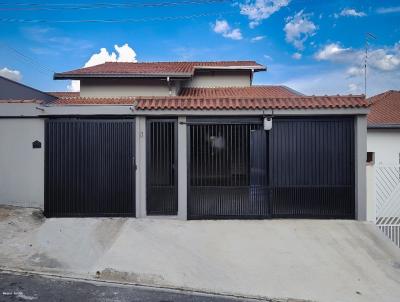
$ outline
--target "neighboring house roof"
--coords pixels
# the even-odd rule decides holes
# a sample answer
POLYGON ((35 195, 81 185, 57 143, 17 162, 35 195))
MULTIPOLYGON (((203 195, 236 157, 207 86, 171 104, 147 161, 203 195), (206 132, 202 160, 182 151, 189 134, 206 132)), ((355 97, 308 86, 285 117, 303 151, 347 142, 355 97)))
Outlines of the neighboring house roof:
POLYGON ((266 85, 264 86, 236 87, 210 88, 185 88, 181 89, 179 95, 189 97, 211 97, 215 98, 222 97, 263 97, 261 98, 270 97, 287 97, 304 96, 301 93, 289 88, 285 86, 278 86, 266 85))
POLYGON ((186 78, 191 77, 196 69, 220 69, 247 70, 262 71, 267 69, 264 66, 253 61, 211 61, 207 62, 149 62, 141 63, 119 62, 108 62, 90 67, 87 67, 60 73, 54 73, 54 79, 66 79, 92 77, 159 77, 164 77, 169 76, 186 78))
POLYGON ((370 112, 368 115, 368 128, 400 128, 400 91, 391 90, 386 92, 379 94, 368 99, 370 106, 370 112))
POLYGON ((365 108, 369 106, 364 96, 356 96, 350 95, 348 96, 319 96, 275 97, 190 97, 182 96, 160 97, 137 97, 115 98, 90 98, 80 97, 60 98, 51 103, 55 105, 132 105, 138 110, 246 110, 269 109, 313 109, 356 108, 365 108))
POLYGON ((5 100, 28 100, 26 99, 50 101, 56 98, 54 96, 23 84, 12 80, 2 76, 0 76, 0 99, 5 100))

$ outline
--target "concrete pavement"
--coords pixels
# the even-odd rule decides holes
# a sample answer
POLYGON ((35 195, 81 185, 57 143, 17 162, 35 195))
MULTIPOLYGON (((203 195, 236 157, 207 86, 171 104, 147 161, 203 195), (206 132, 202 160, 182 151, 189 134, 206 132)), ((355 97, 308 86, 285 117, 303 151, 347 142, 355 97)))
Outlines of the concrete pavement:
POLYGON ((83 218, 43 219, 38 212, 30 209, 3 209, 0 213, 0 266, 61 274, 67 276, 72 276, 160 286, 174 288, 194 289, 203 291, 275 298, 293 298, 317 301, 365 301, 398 302, 400 295, 400 250, 380 233, 376 226, 365 222, 332 220, 280 220, 246 221, 181 221, 170 219, 83 218))

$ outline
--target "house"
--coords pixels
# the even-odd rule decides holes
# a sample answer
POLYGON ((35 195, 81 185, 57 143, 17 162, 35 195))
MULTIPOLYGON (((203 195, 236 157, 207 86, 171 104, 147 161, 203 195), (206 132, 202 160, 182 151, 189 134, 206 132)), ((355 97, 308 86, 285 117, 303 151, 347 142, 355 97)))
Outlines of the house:
POLYGON ((2 100, 0 106, 0 132, 2 136, 0 177, 7 178, 6 184, 0 184, 0 199, 4 202, 28 202, 43 209, 47 217, 90 216, 176 216, 181 219, 268 218, 340 218, 365 220, 367 216, 365 164, 366 158, 366 132, 368 104, 364 96, 305 96, 285 86, 256 86, 252 84, 254 75, 267 69, 253 61, 224 61, 220 62, 170 62, 124 63, 110 62, 90 67, 54 74, 54 80, 80 80, 80 94, 53 93, 57 98, 51 101, 28 99, 18 103, 2 100))
POLYGON ((379 228, 396 244, 400 247, 400 91, 395 91, 391 90, 372 97, 368 99, 370 106, 370 112, 368 116, 367 145, 367 203, 370 208, 368 212, 372 215, 366 219, 375 221, 379 228))
POLYGON ((368 117, 368 131, 367 140, 368 162, 383 165, 400 165, 400 91, 391 90, 372 97, 367 100, 371 103, 369 116, 368 117))

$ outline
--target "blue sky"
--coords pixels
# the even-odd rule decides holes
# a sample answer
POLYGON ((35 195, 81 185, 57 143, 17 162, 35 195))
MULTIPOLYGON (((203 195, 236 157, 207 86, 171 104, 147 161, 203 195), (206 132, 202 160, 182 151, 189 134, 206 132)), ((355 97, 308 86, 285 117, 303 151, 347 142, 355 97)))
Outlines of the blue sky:
POLYGON ((78 1, 72 4, 65 1, 42 2, 24 0, 14 5, 12 1, 0 2, 0 73, 19 80, 23 83, 46 91, 66 91, 71 84, 67 81, 52 81, 52 71, 66 71, 84 66, 94 54, 99 53, 101 48, 105 48, 108 55, 115 53, 115 60, 128 60, 135 61, 206 60, 254 60, 267 66, 268 72, 256 74, 255 84, 284 84, 307 94, 355 94, 364 92, 362 67, 366 32, 372 33, 377 39, 370 39, 369 77, 367 94, 371 95, 390 89, 400 90, 400 1, 343 1, 267 0, 250 1, 176 0, 115 1, 106 7, 98 6, 105 1, 78 1), (134 53, 126 47, 121 55, 114 47, 126 45, 132 48, 134 53), (118 22, 83 22, 83 20, 110 20, 118 22))

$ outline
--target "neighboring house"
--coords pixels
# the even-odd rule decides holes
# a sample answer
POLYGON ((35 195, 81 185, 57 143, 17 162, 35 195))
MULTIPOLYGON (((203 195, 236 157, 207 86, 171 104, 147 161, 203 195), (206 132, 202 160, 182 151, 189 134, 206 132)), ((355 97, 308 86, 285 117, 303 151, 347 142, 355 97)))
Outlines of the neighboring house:
POLYGON ((34 100, 51 101, 55 99, 56 97, 47 93, 38 90, 20 83, 9 79, 2 76, 0 76, 0 100, 34 100))
POLYGON ((368 161, 380 165, 400 165, 400 91, 391 90, 368 99, 371 105, 368 117, 368 130, 367 141, 368 161))
POLYGON ((378 226, 394 243, 400 247, 400 91, 395 91, 391 90, 367 99, 370 103, 370 112, 368 116, 367 145, 367 196, 368 204, 371 208, 368 212, 372 214, 367 220, 374 220, 378 226))
POLYGON ((59 98, 49 101, 26 100, 19 104, 3 100, 0 106, 0 130, 3 137, 0 149, 0 158, 9 157, 1 162, 0 177, 7 180, 0 184, 0 200, 10 203, 24 202, 43 208, 47 217, 82 216, 119 216, 176 215, 181 219, 262 218, 341 218, 365 220, 367 216, 365 166, 368 103, 363 96, 305 96, 285 86, 252 86, 253 74, 267 69, 254 61, 212 62, 109 63, 55 74, 54 79, 80 80, 80 95, 52 93, 59 98), (41 147, 31 144, 36 140, 42 143, 41 147))

